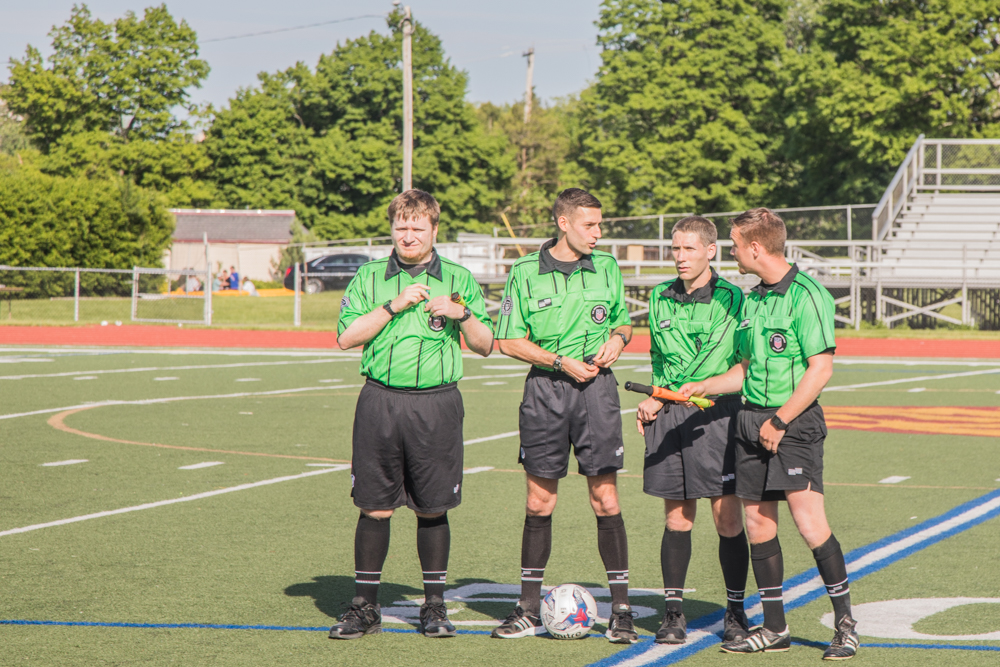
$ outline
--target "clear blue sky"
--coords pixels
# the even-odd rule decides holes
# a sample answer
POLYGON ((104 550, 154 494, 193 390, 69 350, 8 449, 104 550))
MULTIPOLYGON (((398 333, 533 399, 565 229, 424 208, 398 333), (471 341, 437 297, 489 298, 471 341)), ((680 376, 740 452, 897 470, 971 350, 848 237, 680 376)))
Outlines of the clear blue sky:
MULTIPOLYGON (((523 98, 526 62, 520 54, 530 46, 536 48, 535 93, 546 100, 582 91, 601 63, 595 40, 600 0, 508 0, 492 3, 463 0, 403 0, 412 7, 414 17, 440 36, 451 63, 469 73, 469 101, 512 102, 523 98)), ((320 54, 330 52, 337 42, 373 31, 387 32, 383 18, 366 19, 264 36, 202 44, 201 55, 211 65, 211 74, 201 89, 192 91, 193 101, 224 105, 237 88, 254 85, 258 71, 279 71, 301 60, 313 68, 320 54)), ((197 31, 200 41, 371 14, 385 14, 391 9, 391 0, 270 0, 169 0, 166 5, 176 20, 184 19, 197 31)), ((37 0, 15 3, 11 0, 0 0, 0 58, 4 64, 0 80, 8 79, 7 63, 11 57, 22 57, 28 43, 48 54, 50 29, 67 20, 75 0, 37 0)), ((94 0, 86 3, 94 16, 108 21, 131 10, 140 15, 146 6, 158 4, 160 0, 94 0)))

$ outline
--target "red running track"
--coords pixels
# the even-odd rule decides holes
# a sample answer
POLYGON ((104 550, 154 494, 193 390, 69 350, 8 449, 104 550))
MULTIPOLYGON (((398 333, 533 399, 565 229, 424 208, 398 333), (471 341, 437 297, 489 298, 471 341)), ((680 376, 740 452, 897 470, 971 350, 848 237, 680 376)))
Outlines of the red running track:
MULTIPOLYGON (((184 328, 165 326, 126 325, 49 327, 8 325, 0 327, 0 345, 57 345, 109 346, 243 348, 286 349, 336 349, 335 332, 184 328)), ((1000 340, 942 340, 845 338, 837 340, 837 353, 842 356, 861 357, 1000 358, 1000 340)), ((650 339, 648 335, 635 335, 626 350, 639 353, 649 351, 650 339)))

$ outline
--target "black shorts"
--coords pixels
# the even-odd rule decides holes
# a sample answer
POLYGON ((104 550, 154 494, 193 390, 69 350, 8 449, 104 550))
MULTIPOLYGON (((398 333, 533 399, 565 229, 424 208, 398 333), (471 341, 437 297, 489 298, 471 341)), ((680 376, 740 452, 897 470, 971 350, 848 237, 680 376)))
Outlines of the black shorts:
POLYGON ((779 444, 776 455, 769 452, 759 443, 759 433, 761 426, 777 412, 777 408, 763 408, 747 403, 737 417, 736 439, 737 443, 736 458, 737 496, 743 499, 768 501, 785 499, 785 491, 811 489, 823 494, 822 474, 823 470, 823 446, 827 431, 822 409, 818 403, 814 403, 792 421, 779 444))
POLYGON ((452 509, 460 504, 464 454, 463 435, 464 408, 461 395, 455 383, 424 390, 406 390, 391 388, 369 379, 360 393, 354 418, 352 460, 352 496, 357 507, 369 511, 394 509, 404 505, 418 512, 432 514, 452 509))
POLYGON ((681 404, 667 404, 653 422, 645 427, 644 493, 665 499, 678 500, 693 499, 734 494, 736 490, 735 471, 735 440, 736 416, 742 407, 738 395, 720 398, 713 407, 703 411, 695 407, 686 407, 681 404))
POLYGON ((564 374, 533 368, 527 376, 519 415, 520 449, 518 461, 527 473, 547 479, 562 479, 568 472, 570 446, 574 449, 580 474, 588 477, 612 473, 622 468, 624 448, 618 386, 611 369, 602 369, 595 378, 585 383, 577 383, 564 374))

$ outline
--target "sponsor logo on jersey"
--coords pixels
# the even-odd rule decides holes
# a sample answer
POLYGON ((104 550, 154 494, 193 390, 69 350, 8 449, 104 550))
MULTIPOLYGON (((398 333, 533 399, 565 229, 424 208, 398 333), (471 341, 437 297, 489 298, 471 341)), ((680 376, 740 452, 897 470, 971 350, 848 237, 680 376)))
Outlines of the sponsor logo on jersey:
POLYGON ((346 295, 341 299, 340 303, 340 307, 342 311, 350 306, 350 301, 349 297, 346 295))
POLYGON ((552 302, 552 298, 546 298, 538 300, 537 304, 538 308, 545 308, 551 306, 552 302))
POLYGON ((615 449, 615 454, 616 456, 620 456, 623 455, 624 449, 623 447, 619 447, 616 451, 615 449))
POLYGON ((592 319, 595 323, 600 324, 604 323, 607 319, 608 315, 608 310, 606 306, 602 305, 597 305, 592 309, 591 314, 592 319))
POLYGON ((667 320, 661 320, 659 323, 659 327, 660 329, 664 329, 669 328, 671 324, 671 320, 669 319, 665 319, 667 320))
POLYGON ((739 328, 741 329, 749 327, 750 321, 749 319, 745 319, 740 323, 739 328))
POLYGON ((446 322, 446 318, 443 316, 431 316, 428 322, 430 329, 436 332, 439 332, 444 330, 446 322))
POLYGON ((800 467, 796 468, 789 468, 788 471, 788 475, 792 476, 796 475, 800 475, 803 474, 803 469, 800 467))
POLYGON ((787 341, 785 335, 779 332, 773 332, 769 338, 769 345, 772 350, 777 353, 783 352, 787 346, 787 341))
POLYGON ((513 302, 512 298, 508 294, 503 300, 501 304, 501 315, 507 316, 511 314, 513 310, 513 302))

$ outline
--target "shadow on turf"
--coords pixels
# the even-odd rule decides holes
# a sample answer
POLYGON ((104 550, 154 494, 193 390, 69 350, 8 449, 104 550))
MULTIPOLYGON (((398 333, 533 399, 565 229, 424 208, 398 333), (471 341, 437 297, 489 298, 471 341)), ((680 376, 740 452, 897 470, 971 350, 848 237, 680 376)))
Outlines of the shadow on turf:
MULTIPOLYGON (((308 582, 293 584, 285 589, 285 595, 296 597, 313 597, 316 609, 331 618, 336 618, 345 612, 355 592, 355 577, 339 575, 337 576, 319 576, 308 582)), ((386 604, 409 597, 418 597, 424 593, 421 589, 389 582, 384 582, 380 585, 379 598, 386 604)))

